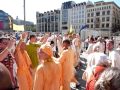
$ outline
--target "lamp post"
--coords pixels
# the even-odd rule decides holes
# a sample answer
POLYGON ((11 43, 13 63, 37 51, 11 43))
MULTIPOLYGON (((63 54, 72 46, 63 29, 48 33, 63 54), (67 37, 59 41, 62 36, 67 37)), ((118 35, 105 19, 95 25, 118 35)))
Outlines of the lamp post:
POLYGON ((26 22, 25 24, 26 20, 26 2, 27 1, 23 0, 23 4, 24 16, 24 29, 25 31, 26 22))

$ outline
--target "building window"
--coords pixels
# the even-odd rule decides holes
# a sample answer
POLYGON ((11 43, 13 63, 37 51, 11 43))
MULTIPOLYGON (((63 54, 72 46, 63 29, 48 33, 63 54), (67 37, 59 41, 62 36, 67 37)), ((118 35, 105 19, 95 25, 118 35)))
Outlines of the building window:
POLYGON ((96 24, 96 28, 99 28, 100 24, 96 24))
POLYGON ((47 22, 47 18, 44 18, 44 21, 47 22))
POLYGON ((39 20, 37 20, 37 23, 39 23, 39 20))
POLYGON ((58 32, 58 29, 56 27, 55 31, 58 32))
POLYGON ((107 11, 107 15, 110 15, 110 11, 107 11))
POLYGON ((93 24, 92 23, 91 28, 93 28, 93 24))
POLYGON ((105 11, 104 12, 103 10, 102 15, 105 15, 105 11))
POLYGON ((108 5, 106 8, 108 9, 108 5))
POLYGON ((102 22, 105 22, 105 17, 103 17, 102 20, 102 22))
POLYGON ((109 6, 109 10, 111 7, 112 6, 109 6))
POLYGON ((40 18, 39 23, 41 23, 41 19, 40 18))
POLYGON ((62 24, 67 24, 67 22, 62 22, 62 24))
POLYGON ((118 24, 120 24, 120 20, 118 20, 118 24))
POLYGON ((106 27, 105 26, 105 24, 102 24, 102 28, 106 27))
POLYGON ((99 23, 100 22, 100 18, 96 18, 96 22, 99 23))
POLYGON ((100 8, 97 8, 97 12, 99 9, 100 8))
POLYGON ((68 27, 62 27, 62 29, 68 29, 68 27))
POLYGON ((82 19, 82 23, 84 23, 84 19, 82 19))
POLYGON ((89 14, 88 12, 87 17, 90 17, 90 13, 89 14))
POLYGON ((106 27, 109 28, 109 23, 108 24, 107 22, 106 27))
POLYGON ((103 8, 106 9, 106 7, 103 8))
POLYGON ((89 29, 89 24, 88 27, 89 29))
POLYGON ((44 18, 42 18, 42 22, 44 22, 44 18))
POLYGON ((96 16, 100 16, 100 12, 96 12, 96 16))
POLYGON ((78 29, 78 26, 76 26, 76 29, 78 29))
POLYGON ((88 24, 90 22, 88 18, 87 21, 88 24))
POLYGON ((102 11, 104 9, 102 6, 102 11))
POLYGON ((91 13, 91 17, 95 16, 94 15, 94 13, 91 13))
POLYGON ((106 17, 106 21, 110 21, 110 18, 108 17, 106 17))
POLYGON ((91 19, 91 22, 93 22, 93 19, 91 19))

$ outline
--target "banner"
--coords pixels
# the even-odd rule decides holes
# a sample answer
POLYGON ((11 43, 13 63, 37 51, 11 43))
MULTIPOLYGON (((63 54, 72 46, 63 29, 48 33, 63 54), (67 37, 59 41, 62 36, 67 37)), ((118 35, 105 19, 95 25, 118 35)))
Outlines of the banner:
POLYGON ((18 31, 24 31, 24 25, 19 25, 13 24, 13 30, 18 31))

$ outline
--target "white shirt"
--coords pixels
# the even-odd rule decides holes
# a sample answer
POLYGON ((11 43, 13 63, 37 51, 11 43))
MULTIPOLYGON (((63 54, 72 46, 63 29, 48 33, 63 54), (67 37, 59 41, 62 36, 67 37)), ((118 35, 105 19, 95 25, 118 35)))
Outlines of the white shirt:
POLYGON ((116 51, 113 51, 109 52, 109 58, 111 61, 112 65, 110 66, 115 67, 116 67, 120 68, 120 56, 118 52, 116 51))
POLYGON ((95 52, 93 53, 92 53, 88 56, 87 61, 87 66, 89 67, 96 66, 100 64, 104 64, 106 61, 107 63, 109 59, 107 55, 103 53, 99 52, 95 52))
POLYGON ((94 44, 90 43, 92 44, 89 44, 87 51, 86 49, 86 54, 89 54, 93 52, 93 48, 94 44))
POLYGON ((104 52, 105 48, 105 44, 100 42, 97 42, 96 44, 99 48, 99 52, 104 52))
POLYGON ((58 50, 59 54, 61 54, 63 50, 61 42, 58 40, 57 41, 58 50))

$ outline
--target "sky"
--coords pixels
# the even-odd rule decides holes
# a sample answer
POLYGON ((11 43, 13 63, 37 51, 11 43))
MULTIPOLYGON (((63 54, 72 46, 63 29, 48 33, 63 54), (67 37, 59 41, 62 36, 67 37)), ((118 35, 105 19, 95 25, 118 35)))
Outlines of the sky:
MULTIPOLYGON (((52 10, 56 9, 60 9, 61 8, 61 4, 64 2, 69 1, 69 0, 25 0, 26 2, 26 19, 27 21, 31 21, 35 23, 36 23, 36 11, 37 11, 41 13, 52 10)), ((23 10, 23 0, 0 0, 0 9, 4 11, 10 15, 15 19, 16 19, 17 15, 19 19, 24 19, 23 10)), ((114 0, 115 3, 120 6, 120 0, 114 0)), ((74 2, 79 3, 82 1, 80 0, 70 0, 71 1, 76 1, 74 2)), ((99 1, 103 1, 101 0, 89 0, 93 2, 99 1)), ((106 1, 114 1, 112 0, 103 0, 106 1)), ((87 0, 82 0, 84 1, 89 1, 87 0)))

